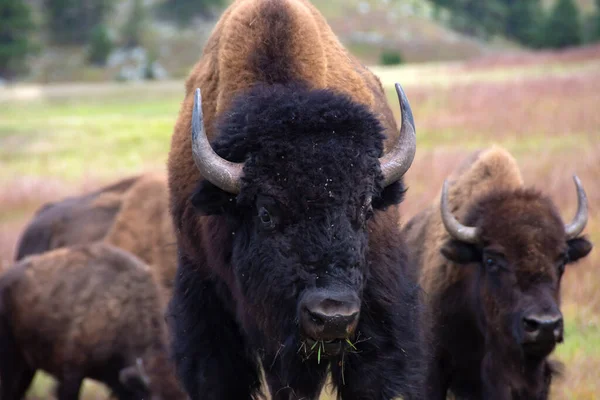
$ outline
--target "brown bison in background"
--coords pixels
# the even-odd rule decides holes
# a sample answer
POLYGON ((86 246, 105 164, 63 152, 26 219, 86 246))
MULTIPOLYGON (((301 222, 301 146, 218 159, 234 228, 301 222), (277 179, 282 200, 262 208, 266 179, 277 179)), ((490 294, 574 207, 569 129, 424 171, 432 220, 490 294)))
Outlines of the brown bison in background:
POLYGON ((148 266, 135 256, 113 246, 100 242, 89 245, 78 245, 24 258, 4 274, 0 280, 0 396, 1 400, 17 400, 22 399, 37 369, 47 372, 59 380, 58 400, 77 400, 83 379, 89 378, 105 383, 119 399, 153 399, 176 400, 185 398, 178 385, 171 362, 168 357, 167 330, 163 315, 165 299, 148 266))
POLYGON ((165 175, 148 173, 144 175, 124 179, 86 195, 69 197, 58 202, 45 204, 36 213, 21 235, 16 254, 17 261, 29 255, 38 254, 58 248, 103 241, 130 252, 152 266, 159 276, 164 287, 170 292, 176 268, 176 252, 175 237, 168 208, 168 190, 165 175))
POLYGON ((44 204, 36 212, 31 220, 22 233, 17 246, 15 260, 18 261, 28 255, 39 254, 54 249, 79 244, 84 244, 103 239, 112 225, 116 215, 120 211, 124 195, 140 177, 130 177, 85 195, 69 197, 57 202, 44 204))
POLYGON ((256 399, 260 390, 260 366, 264 367, 269 388, 275 399, 317 398, 330 366, 333 384, 342 399, 420 398, 420 373, 421 351, 418 318, 418 288, 406 275, 407 251, 397 224, 404 189, 402 180, 415 155, 414 123, 407 98, 397 85, 403 122, 399 131, 379 80, 342 46, 320 13, 306 0, 237 0, 225 11, 208 41, 203 54, 186 81, 185 97, 174 129, 168 163, 172 213, 177 239, 179 261, 171 307, 174 330, 173 350, 180 377, 192 399, 256 399))
POLYGON ((515 160, 503 148, 493 147, 476 153, 459 168, 444 186, 441 198, 409 221, 403 229, 411 248, 415 250, 421 283, 427 297, 430 316, 426 329, 432 333, 432 356, 427 377, 428 399, 445 399, 448 390, 465 399, 547 399, 554 368, 547 357, 563 338, 563 321, 560 309, 560 283, 566 265, 585 257, 592 250, 592 244, 580 235, 587 221, 587 203, 585 193, 576 177, 579 210, 573 221, 565 225, 551 200, 536 190, 525 187, 515 160))

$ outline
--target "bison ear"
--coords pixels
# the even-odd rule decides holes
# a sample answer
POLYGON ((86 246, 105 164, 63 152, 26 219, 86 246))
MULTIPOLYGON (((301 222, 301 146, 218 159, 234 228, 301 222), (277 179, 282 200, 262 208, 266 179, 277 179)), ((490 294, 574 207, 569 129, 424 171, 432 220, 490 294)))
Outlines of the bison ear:
POLYGON ((570 264, 588 255, 591 251, 593 247, 592 243, 584 237, 580 237, 567 241, 568 249, 568 258, 570 264))
POLYGON ((466 264, 474 262, 481 260, 481 253, 474 245, 466 243, 453 239, 445 243, 442 247, 440 251, 443 256, 449 260, 456 263, 461 264, 466 264))
POLYGON ((235 197, 234 195, 224 191, 206 180, 203 179, 191 196, 191 202, 195 209, 204 215, 220 215, 224 214, 235 205, 235 197))
POLYGON ((399 204, 403 201, 406 189, 402 181, 401 180, 393 183, 383 189, 380 196, 373 198, 372 203, 374 209, 380 210, 384 210, 388 207, 392 205, 399 204))

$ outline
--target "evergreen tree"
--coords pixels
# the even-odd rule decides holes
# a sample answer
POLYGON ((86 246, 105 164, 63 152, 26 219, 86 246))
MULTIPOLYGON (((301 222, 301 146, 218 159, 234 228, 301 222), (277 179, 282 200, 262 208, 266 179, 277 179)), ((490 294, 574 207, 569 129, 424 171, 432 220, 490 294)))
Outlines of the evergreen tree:
POLYGON ((487 37, 493 35, 502 31, 506 17, 506 12, 505 0, 432 0, 435 5, 441 7, 448 9, 451 13, 450 23, 453 28, 464 33, 480 37, 487 37))
POLYGON ((113 43, 104 24, 99 24, 92 30, 91 34, 88 55, 89 62, 95 65, 104 66, 113 48, 113 43))
POLYGON ((595 13, 593 17, 593 27, 592 40, 596 41, 600 41, 600 0, 596 0, 596 8, 595 13))
POLYGON ((562 48, 578 45, 582 43, 582 30, 579 11, 573 0, 558 0, 554 6, 545 22, 541 37, 539 39, 541 47, 562 48))
POLYGON ((0 0, 0 77, 4 79, 11 79, 24 72, 25 66, 25 58, 37 48, 31 44, 30 35, 34 28, 30 9, 24 0, 0 0))
POLYGON ((56 43, 63 44, 84 44, 89 42, 92 32, 98 24, 102 23, 107 15, 113 10, 114 0, 44 0, 45 11, 48 18, 48 27, 52 38, 56 43))
POLYGON ((508 10, 505 28, 505 32, 508 37, 515 39, 522 44, 529 46, 535 46, 541 25, 543 21, 543 15, 542 6, 539 0, 513 0, 507 2, 507 6, 508 10))
POLYGON ((161 14, 168 17, 173 18, 183 25, 188 24, 195 16, 209 16, 212 8, 222 7, 226 4, 226 0, 164 0, 161 7, 161 14))
POLYGON ((131 10, 129 16, 122 29, 122 40, 125 47, 135 47, 141 45, 143 38, 147 20, 146 11, 142 0, 133 0, 131 10))

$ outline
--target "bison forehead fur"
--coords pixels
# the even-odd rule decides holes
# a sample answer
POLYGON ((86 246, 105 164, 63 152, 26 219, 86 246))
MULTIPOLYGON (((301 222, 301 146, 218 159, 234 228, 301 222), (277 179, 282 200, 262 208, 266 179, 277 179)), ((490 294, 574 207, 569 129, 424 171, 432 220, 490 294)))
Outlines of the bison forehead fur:
POLYGON ((305 213, 310 208, 361 206, 366 198, 375 197, 374 204, 384 206, 400 202, 402 193, 401 181, 386 192, 385 202, 382 198, 381 173, 378 160, 383 150, 383 129, 378 119, 364 106, 354 102, 346 96, 327 90, 310 90, 301 85, 260 85, 235 99, 230 110, 217 126, 221 136, 212 144, 215 151, 225 158, 234 161, 245 161, 243 193, 237 197, 237 206, 253 204, 257 195, 267 195, 275 198, 287 209, 285 214, 294 215, 305 213))

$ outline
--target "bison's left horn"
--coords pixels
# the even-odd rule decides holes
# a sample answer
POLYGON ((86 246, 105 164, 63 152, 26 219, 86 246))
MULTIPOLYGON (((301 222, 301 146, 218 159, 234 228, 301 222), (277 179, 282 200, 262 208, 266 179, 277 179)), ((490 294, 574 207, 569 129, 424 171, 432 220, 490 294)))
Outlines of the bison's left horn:
POLYGON ((479 239, 479 233, 477 227, 470 227, 463 225, 457 220, 449 209, 448 198, 448 181, 445 179, 443 186, 441 198, 441 211, 443 224, 450 235, 456 239, 468 243, 476 243, 479 239))
POLYGON ((390 151, 382 157, 380 162, 382 171, 384 178, 384 187, 389 185, 399 180, 409 169, 413 161, 416 150, 416 137, 414 120, 411 108, 408 100, 400 84, 396 83, 395 86, 399 100, 401 112, 401 127, 398 141, 390 151))
POLYGON ((580 234, 586 226, 588 218, 588 206, 587 197, 580 180, 575 174, 573 177, 576 187, 578 199, 578 207, 576 215, 570 223, 565 225, 565 232, 568 240, 574 238, 580 234))
POLYGON ((225 191, 237 195, 240 191, 242 173, 244 164, 231 162, 220 157, 212 148, 207 137, 203 121, 203 116, 201 100, 201 93, 199 88, 197 88, 194 97, 194 105, 192 119, 192 149, 194 161, 202 176, 216 186, 225 191))

